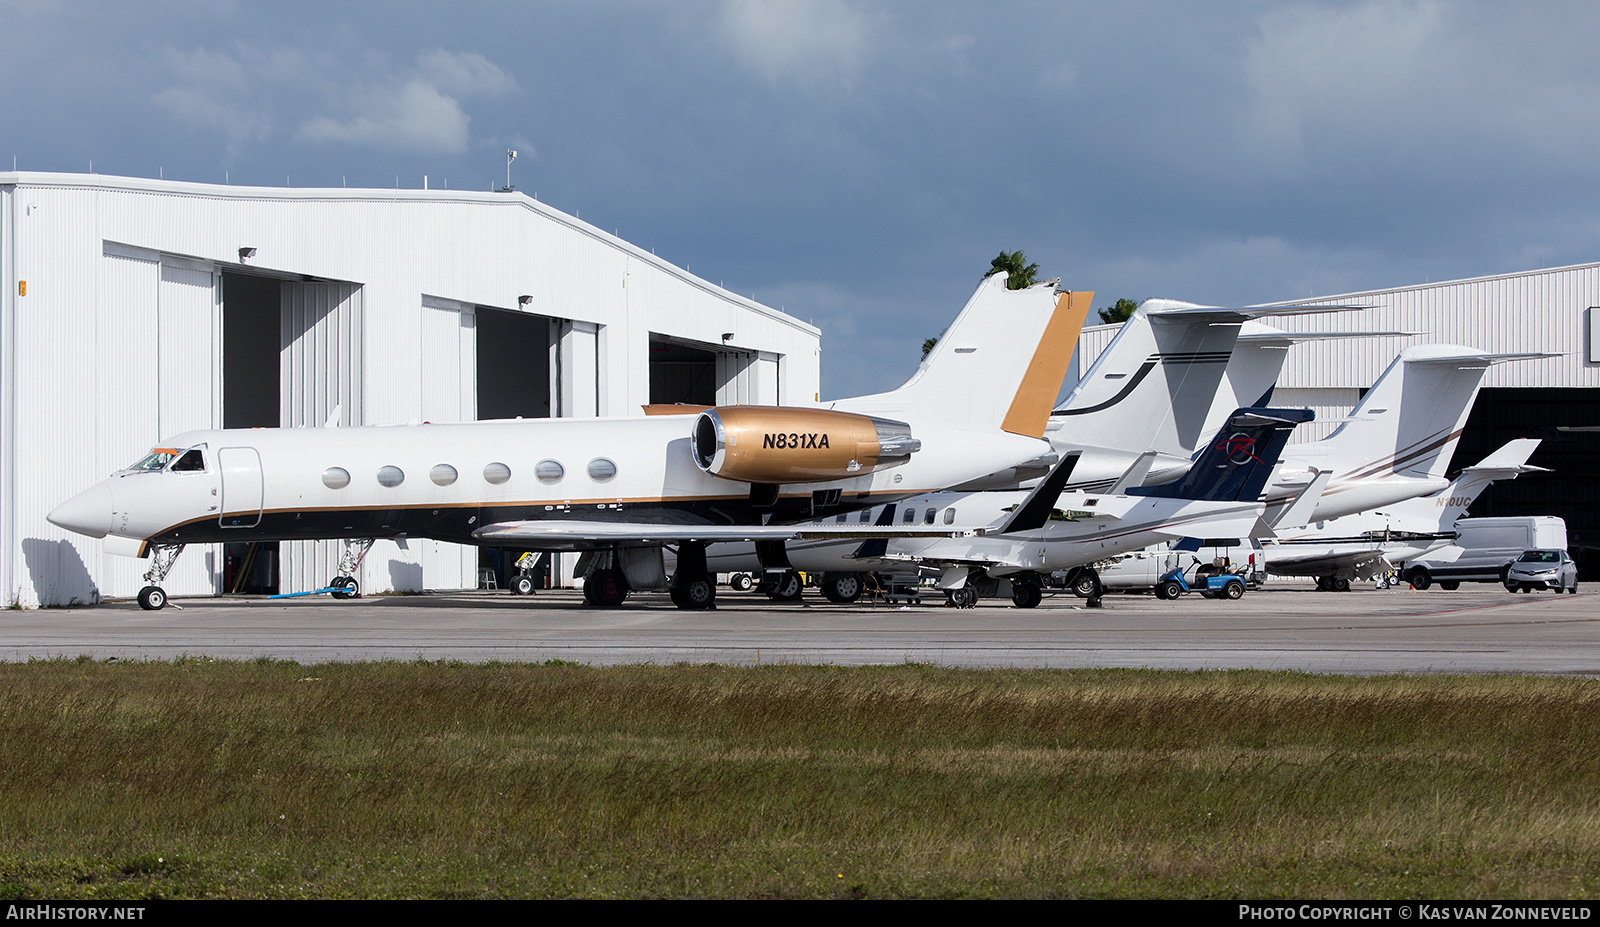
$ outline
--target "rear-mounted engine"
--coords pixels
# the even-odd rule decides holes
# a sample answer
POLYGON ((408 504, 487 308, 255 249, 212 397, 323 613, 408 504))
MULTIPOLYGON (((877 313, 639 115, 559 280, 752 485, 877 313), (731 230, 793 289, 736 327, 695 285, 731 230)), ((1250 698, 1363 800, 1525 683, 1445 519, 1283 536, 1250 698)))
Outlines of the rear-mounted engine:
POLYGON ((921 446, 906 423, 840 411, 783 407, 734 406, 708 409, 699 414, 691 440, 693 455, 699 468, 717 477, 744 482, 777 484, 829 481, 858 476, 905 462, 921 446))

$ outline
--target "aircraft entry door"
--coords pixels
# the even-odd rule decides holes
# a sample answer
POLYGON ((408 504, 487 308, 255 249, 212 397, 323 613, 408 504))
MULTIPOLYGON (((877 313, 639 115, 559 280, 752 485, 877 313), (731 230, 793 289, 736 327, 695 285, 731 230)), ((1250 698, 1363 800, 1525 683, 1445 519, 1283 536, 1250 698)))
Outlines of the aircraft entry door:
POLYGON ((225 528, 256 527, 260 521, 263 499, 263 481, 259 454, 254 448, 232 447, 220 449, 218 453, 220 470, 222 475, 222 498, 219 525, 225 528))

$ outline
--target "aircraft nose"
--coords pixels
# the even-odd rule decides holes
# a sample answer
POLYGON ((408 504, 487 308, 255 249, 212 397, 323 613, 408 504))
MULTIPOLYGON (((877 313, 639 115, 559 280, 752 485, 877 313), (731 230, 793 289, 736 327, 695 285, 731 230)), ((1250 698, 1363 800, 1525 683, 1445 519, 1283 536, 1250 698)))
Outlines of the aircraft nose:
POLYGON ((47 515, 47 520, 58 526, 77 533, 96 538, 104 538, 110 530, 113 518, 113 502, 110 488, 105 482, 101 482, 61 504, 47 515))

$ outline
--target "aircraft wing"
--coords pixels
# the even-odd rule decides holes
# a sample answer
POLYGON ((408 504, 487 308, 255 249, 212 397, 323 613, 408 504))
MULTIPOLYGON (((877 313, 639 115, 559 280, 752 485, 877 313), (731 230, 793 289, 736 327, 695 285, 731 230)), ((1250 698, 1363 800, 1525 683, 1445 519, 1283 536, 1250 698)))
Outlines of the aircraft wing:
POLYGON ((528 520, 490 524, 474 532, 475 537, 486 542, 503 542, 510 545, 542 550, 579 550, 617 546, 650 546, 686 542, 750 542, 829 539, 838 540, 864 540, 880 538, 949 537, 957 533, 947 528, 864 525, 821 525, 815 523, 796 525, 710 525, 564 520, 528 520))
POLYGON ((1358 577, 1369 578, 1392 567, 1383 550, 1372 548, 1339 552, 1323 547, 1317 550, 1298 553, 1279 545, 1268 549, 1268 569, 1275 574, 1300 576, 1328 576, 1348 571, 1358 577))

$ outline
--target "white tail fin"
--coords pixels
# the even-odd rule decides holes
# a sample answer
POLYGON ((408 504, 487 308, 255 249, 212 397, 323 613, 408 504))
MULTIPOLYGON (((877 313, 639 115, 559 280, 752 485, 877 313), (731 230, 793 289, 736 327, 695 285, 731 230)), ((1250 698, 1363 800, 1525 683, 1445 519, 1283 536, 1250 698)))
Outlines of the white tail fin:
POLYGON ((896 391, 836 401, 830 408, 909 421, 934 421, 970 431, 1005 431, 1030 437, 1042 437, 1051 406, 1059 392, 1093 294, 1078 292, 1055 293, 1055 280, 1016 291, 1006 289, 1006 274, 992 275, 983 282, 913 376, 896 391))
POLYGON ((1524 439, 1511 440, 1474 466, 1465 468, 1449 486, 1437 493, 1388 506, 1381 511, 1392 516, 1417 519, 1422 523, 1414 527, 1408 522, 1408 530, 1448 530, 1488 486, 1497 480, 1512 479, 1529 472, 1548 472, 1545 468, 1529 465, 1527 461, 1540 444, 1539 439, 1524 439))
POLYGON ((1451 345, 1422 345, 1404 349, 1352 411, 1348 420, 1327 438, 1301 449, 1316 448, 1327 456, 1322 458, 1344 482, 1391 474, 1424 479, 1442 479, 1488 367, 1495 363, 1546 356, 1538 354, 1486 354, 1473 348, 1451 345))
POLYGON ((1219 308, 1167 299, 1149 299, 1131 315, 1051 418, 1060 428, 1050 436, 1058 447, 1102 447, 1138 453, 1149 450, 1177 458, 1187 458, 1239 408, 1263 405, 1281 369, 1289 342, 1287 333, 1279 332, 1281 344, 1244 350, 1247 332, 1277 331, 1250 321, 1259 317, 1352 311, 1361 307, 1336 306, 1219 308))

